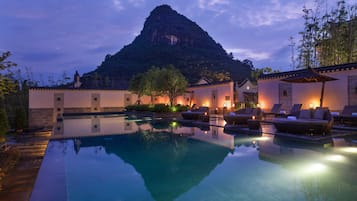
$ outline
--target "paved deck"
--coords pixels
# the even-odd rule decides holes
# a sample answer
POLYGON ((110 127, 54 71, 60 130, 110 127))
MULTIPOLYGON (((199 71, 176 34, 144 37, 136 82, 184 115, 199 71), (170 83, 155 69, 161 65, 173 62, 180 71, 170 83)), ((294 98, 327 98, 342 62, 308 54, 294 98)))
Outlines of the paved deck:
POLYGON ((48 142, 50 138, 51 132, 47 131, 45 132, 38 132, 30 134, 17 137, 13 139, 10 139, 9 144, 11 144, 11 149, 19 154, 19 158, 11 169, 6 172, 3 179, 2 183, 2 187, 0 190, 0 201, 25 201, 30 199, 31 194, 37 175, 39 169, 47 147, 48 142))

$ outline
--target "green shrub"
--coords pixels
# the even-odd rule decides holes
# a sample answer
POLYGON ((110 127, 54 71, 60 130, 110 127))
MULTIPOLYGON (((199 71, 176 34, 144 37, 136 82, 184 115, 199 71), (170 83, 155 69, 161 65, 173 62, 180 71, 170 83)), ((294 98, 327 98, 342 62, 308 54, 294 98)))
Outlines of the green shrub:
POLYGON ((152 106, 145 104, 142 104, 138 105, 130 105, 125 107, 126 110, 129 111, 148 111, 152 110, 149 108, 152 106))
POLYGON ((8 121, 7 114, 5 110, 5 108, 0 108, 0 136, 4 136, 7 132, 9 130, 9 126, 8 121))
POLYGON ((190 108, 188 106, 178 105, 170 107, 169 105, 165 104, 156 104, 154 105, 142 104, 140 105, 130 105, 125 107, 126 110, 129 111, 141 111, 160 112, 179 112, 186 111, 190 108))
POLYGON ((15 128, 18 129, 22 129, 26 127, 26 113, 23 107, 20 107, 16 109, 15 118, 15 128))
POLYGON ((179 104, 173 107, 177 108, 176 109, 175 108, 176 112, 180 112, 187 111, 190 107, 186 105, 181 105, 179 104))
POLYGON ((155 104, 152 111, 155 112, 170 112, 170 107, 168 105, 164 104, 155 104))

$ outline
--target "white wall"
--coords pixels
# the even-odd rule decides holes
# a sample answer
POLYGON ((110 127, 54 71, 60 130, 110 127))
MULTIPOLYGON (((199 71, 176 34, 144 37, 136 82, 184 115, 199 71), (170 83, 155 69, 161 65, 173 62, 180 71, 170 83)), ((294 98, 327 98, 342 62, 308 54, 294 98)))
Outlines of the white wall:
MULTIPOLYGON (((205 106, 212 107, 212 91, 217 90, 217 107, 219 108, 223 108, 226 103, 226 108, 231 108, 231 107, 233 103, 233 82, 227 82, 225 83, 218 84, 212 85, 207 85, 191 87, 188 88, 187 91, 193 91, 194 97, 193 101, 190 103, 195 104, 197 105, 195 106, 205 106), (230 96, 230 100, 228 101, 224 100, 226 96, 230 96)), ((187 105, 187 101, 183 96, 179 96, 181 97, 178 97, 176 102, 179 104, 187 105)), ((190 95, 186 95, 187 98, 190 95)), ((215 108, 210 108, 213 109, 215 108)))
MULTIPOLYGON (((75 89, 47 89, 35 88, 29 90, 29 109, 54 108, 54 94, 63 94, 64 98, 64 108, 90 108, 92 103, 92 94, 100 94, 100 99, 99 103, 101 108, 108 107, 124 107, 125 94, 131 94, 131 104, 135 104, 137 100, 137 95, 133 94, 126 90, 97 90, 75 89)), ((217 107, 222 109, 225 105, 229 110, 233 103, 233 82, 220 83, 222 84, 197 86, 186 89, 194 92, 194 100, 190 103, 199 106, 205 106, 212 107, 212 91, 217 90, 217 107), (226 95, 230 97, 230 101, 225 99, 226 95)), ((189 104, 184 96, 181 96, 176 98, 176 103, 184 105, 189 104)), ((170 100, 166 97, 157 97, 155 103, 161 103, 168 104, 170 100)), ((148 104, 152 101, 149 96, 144 96, 140 98, 142 104, 148 104)))
POLYGON ((258 103, 263 110, 268 110, 272 108, 272 107, 275 103, 279 103, 279 81, 277 80, 258 80, 258 103))
POLYGON ((51 90, 43 89, 33 90, 35 89, 30 89, 29 92, 29 107, 30 109, 41 108, 53 108, 54 106, 54 92, 51 90))
MULTIPOLYGON (((34 88, 29 90, 29 109, 44 108, 54 108, 54 94, 59 94, 63 93, 64 97, 64 108, 91 108, 91 102, 92 94, 100 94, 100 107, 124 107, 124 94, 131 94, 131 103, 134 104, 137 99, 137 95, 133 94, 126 90, 96 90, 74 89, 38 89, 34 88)), ((150 97, 141 97, 142 103, 150 103, 150 97)))
MULTIPOLYGON (((325 83, 325 88, 323 102, 323 107, 329 107, 330 110, 337 111, 341 111, 345 105, 348 105, 348 76, 357 75, 357 69, 353 69, 355 70, 340 71, 325 73, 321 74, 332 77, 337 78, 338 80, 325 83)), ((311 103, 315 107, 319 107, 320 101, 322 83, 292 83, 292 104, 299 103, 303 104, 303 109, 309 108, 311 103)), ((286 83, 279 80, 281 79, 268 79, 266 80, 258 80, 258 101, 261 105, 263 109, 267 109, 271 108, 274 103, 279 103, 279 83, 286 83)))

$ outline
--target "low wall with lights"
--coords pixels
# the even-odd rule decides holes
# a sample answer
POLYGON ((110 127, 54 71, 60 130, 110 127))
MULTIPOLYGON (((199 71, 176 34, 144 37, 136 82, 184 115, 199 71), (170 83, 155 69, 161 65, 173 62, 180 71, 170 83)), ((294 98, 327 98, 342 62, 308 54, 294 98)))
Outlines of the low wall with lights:
POLYGON ((271 109, 274 104, 279 103, 279 81, 275 80, 259 80, 258 83, 258 101, 259 107, 263 109, 264 110, 269 111, 269 109, 271 109))
MULTIPOLYGON (((324 75, 332 77, 339 79, 335 81, 326 82, 325 85, 323 104, 324 107, 329 107, 330 110, 337 111, 342 111, 344 106, 349 104, 349 95, 354 92, 348 93, 349 85, 349 77, 353 75, 357 76, 357 70, 347 72, 345 71, 341 71, 326 73, 322 74, 324 75)), ((292 87, 293 92, 292 97, 293 103, 302 103, 304 109, 310 108, 314 108, 319 107, 320 103, 320 99, 321 93, 322 83, 306 83, 304 84, 293 84, 292 87)))
MULTIPOLYGON (((62 116, 63 113, 72 113, 95 112, 115 112, 122 111, 125 106, 136 103, 137 99, 137 95, 125 90, 104 90, 70 89, 61 89, 39 88, 33 88, 29 90, 29 127, 51 127, 56 120, 58 116, 62 116)), ((141 104, 148 104, 152 100, 146 96, 141 98, 141 104)))
MULTIPOLYGON (((323 107, 327 107, 333 111, 342 111, 345 105, 353 105, 357 104, 357 69, 350 69, 346 70, 337 70, 320 73, 324 75, 339 79, 335 81, 326 82, 325 86, 323 102, 323 107)), ((291 105, 284 107, 289 109, 294 104, 303 104, 302 109, 306 109, 319 107, 322 85, 322 83, 291 83, 291 101, 291 105)), ((258 102, 261 108, 268 110, 272 108, 273 104, 281 102, 279 95, 279 84, 282 83, 286 84, 286 82, 281 81, 282 77, 278 77, 272 78, 258 80, 258 102)))

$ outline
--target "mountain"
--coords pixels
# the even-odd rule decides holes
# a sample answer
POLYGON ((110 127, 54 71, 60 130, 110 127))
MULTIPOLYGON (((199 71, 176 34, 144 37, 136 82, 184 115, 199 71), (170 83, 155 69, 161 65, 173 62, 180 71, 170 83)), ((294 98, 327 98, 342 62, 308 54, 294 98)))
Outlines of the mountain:
POLYGON ((147 71, 152 66, 162 67, 169 64, 173 64, 177 68, 184 74, 190 83, 196 82, 202 77, 206 77, 213 81, 221 81, 231 79, 238 81, 242 80, 250 76, 251 69, 249 65, 244 64, 238 60, 234 60, 231 55, 227 54, 220 44, 214 41, 209 34, 196 24, 167 5, 161 5, 152 10, 149 17, 145 21, 144 26, 140 34, 136 37, 132 43, 123 47, 120 51, 113 55, 107 55, 101 65, 95 70, 84 75, 82 79, 84 86, 99 87, 104 87, 125 88, 133 75, 147 71))

